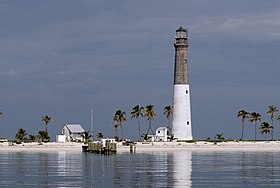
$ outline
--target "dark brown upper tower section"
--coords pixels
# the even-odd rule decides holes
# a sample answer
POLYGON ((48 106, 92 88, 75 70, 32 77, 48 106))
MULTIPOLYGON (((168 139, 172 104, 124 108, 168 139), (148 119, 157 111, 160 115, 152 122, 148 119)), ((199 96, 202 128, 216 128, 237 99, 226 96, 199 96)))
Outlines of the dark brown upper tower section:
POLYGON ((175 52, 175 59, 174 78, 174 85, 183 84, 189 84, 188 71, 188 30, 181 27, 180 28, 176 30, 175 43, 174 42, 175 52))

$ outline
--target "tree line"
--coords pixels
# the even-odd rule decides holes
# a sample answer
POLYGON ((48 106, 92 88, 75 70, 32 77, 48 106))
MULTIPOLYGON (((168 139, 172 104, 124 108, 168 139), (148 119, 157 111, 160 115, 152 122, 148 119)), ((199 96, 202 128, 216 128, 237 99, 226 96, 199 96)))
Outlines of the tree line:
MULTIPOLYGON (((258 129, 260 133, 265 135, 265 140, 267 136, 267 134, 270 134, 271 136, 271 140, 274 140, 274 134, 273 136, 274 130, 274 122, 276 115, 276 114, 278 111, 277 107, 273 105, 269 105, 266 114, 270 115, 271 123, 270 125, 268 122, 262 121, 262 115, 256 112, 254 112, 250 113, 245 110, 242 110, 238 111, 237 116, 239 118, 241 118, 242 126, 241 131, 241 135, 240 140, 243 140, 244 132, 244 127, 245 121, 246 119, 254 125, 254 136, 255 142, 257 139, 257 129, 258 129), (259 128, 258 126, 258 122, 260 122, 259 128)), ((278 114, 277 119, 279 122, 280 124, 280 114, 279 116, 278 114)))
POLYGON ((29 136, 26 130, 22 128, 19 129, 15 136, 16 142, 20 143, 21 142, 26 142, 30 141, 31 142, 37 141, 38 142, 50 142, 51 140, 51 139, 48 133, 48 126, 52 119, 51 117, 46 115, 42 117, 42 121, 44 122, 45 130, 39 131, 37 135, 29 134, 29 136), (29 137, 30 138, 27 138, 27 134, 29 137))
MULTIPOLYGON (((153 135, 154 133, 152 127, 152 122, 156 116, 157 115, 152 104, 146 105, 148 106, 143 107, 139 105, 134 106, 131 111, 130 114, 131 119, 137 119, 138 133, 139 141, 142 137, 146 138, 150 131, 153 135), (141 135, 141 130, 140 119, 141 117, 145 117, 147 119, 148 123, 148 128, 145 134, 141 135)), ((115 140, 119 140, 118 133, 118 129, 120 126, 121 132, 121 140, 124 140, 123 130, 123 126, 126 122, 126 112, 121 110, 117 110, 114 115, 113 117, 114 125, 113 125, 115 140)), ((167 119, 168 121, 168 126, 167 126, 170 130, 171 115, 172 117, 173 110, 172 106, 169 105, 164 107, 164 111, 163 113, 167 119)))
MULTIPOLYGON (((51 117, 46 115, 42 117, 42 121, 44 121, 45 130, 41 131, 39 131, 37 135, 35 135, 29 134, 29 138, 27 138, 28 133, 27 132, 26 130, 22 128, 18 129, 18 130, 15 136, 16 142, 22 142, 35 141, 48 142, 50 141, 50 137, 48 133, 48 126, 52 119, 51 117)), ((4 114, 2 110, 0 110, 0 118, 4 114)))

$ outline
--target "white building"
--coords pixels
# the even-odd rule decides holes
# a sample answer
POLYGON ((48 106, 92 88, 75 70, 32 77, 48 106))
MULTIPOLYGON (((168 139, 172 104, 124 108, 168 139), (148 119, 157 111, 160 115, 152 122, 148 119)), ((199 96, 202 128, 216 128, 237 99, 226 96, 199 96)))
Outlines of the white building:
POLYGON ((168 138, 171 132, 171 130, 169 128, 165 127, 159 127, 156 131, 156 140, 161 141, 166 141, 164 142, 168 141, 168 138))
POLYGON ((171 135, 171 131, 170 128, 164 127, 159 127, 158 129, 157 127, 156 134, 157 135, 148 135, 147 139, 150 141, 165 141, 163 142, 169 141, 169 136, 171 135))
POLYGON ((66 136, 66 140, 69 141, 73 140, 84 141, 84 140, 83 136, 82 136, 85 131, 81 125, 79 124, 65 124, 62 128, 62 135, 65 135, 66 136))

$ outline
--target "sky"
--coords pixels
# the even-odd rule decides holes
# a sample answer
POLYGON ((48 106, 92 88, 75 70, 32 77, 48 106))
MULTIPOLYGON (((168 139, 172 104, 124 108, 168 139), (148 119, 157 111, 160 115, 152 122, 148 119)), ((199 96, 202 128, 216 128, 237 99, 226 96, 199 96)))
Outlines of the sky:
MULTIPOLYGON (((80 123, 86 130, 90 130, 91 109, 94 110, 93 134, 101 132, 107 137, 113 137, 113 117, 116 110, 126 111, 127 122, 124 126, 124 138, 137 139, 138 134, 137 121, 130 118, 130 112, 135 105, 145 106, 150 104, 154 105, 157 116, 152 123, 154 131, 158 126, 167 126, 167 120, 163 114, 163 108, 168 105, 172 105, 173 95, 174 41, 175 31, 181 26, 189 30, 189 71, 191 92, 193 135, 194 139, 214 138, 218 132, 228 139, 239 139, 241 134, 241 120, 236 117, 238 111, 242 109, 262 114, 262 121, 270 122, 270 116, 266 113, 269 105, 273 104, 280 109, 279 95, 280 65, 280 1, 274 0, 267 1, 259 0, 152 0, 123 0, 119 1, 109 0, 50 0, 46 1, 28 0, 0 0, 0 108, 4 114, 0 119, 0 137, 14 139, 17 129, 24 128, 30 134, 36 134, 45 127, 41 117, 46 115, 51 116, 53 120, 49 125, 49 132, 53 141, 60 132, 63 125, 67 123, 80 123)), ((254 138, 254 126, 246 121, 244 139, 254 138)), ((146 132, 149 123, 143 117, 141 121, 142 133, 146 132)), ((280 125, 275 123, 275 138, 280 138, 280 125)), ((261 134, 257 138, 264 138, 261 134)))

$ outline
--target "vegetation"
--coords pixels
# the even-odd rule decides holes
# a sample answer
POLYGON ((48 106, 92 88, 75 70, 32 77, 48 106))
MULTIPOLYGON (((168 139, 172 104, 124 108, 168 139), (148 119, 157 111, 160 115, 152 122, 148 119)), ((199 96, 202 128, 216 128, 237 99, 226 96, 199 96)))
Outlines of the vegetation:
MULTIPOLYGON (((277 112, 278 111, 276 107, 272 105, 270 105, 268 106, 269 110, 267 111, 267 115, 268 114, 272 115, 270 116, 271 120, 271 126, 274 127, 274 118, 275 112, 277 112)), ((273 141, 273 128, 271 131, 272 139, 273 141)))
POLYGON ((36 136, 34 135, 29 135, 29 141, 34 142, 36 141, 36 136))
POLYGON ((43 116, 42 119, 42 121, 46 122, 45 123, 45 132, 48 133, 48 125, 52 119, 51 117, 46 115, 47 116, 43 116))
POLYGON ((154 133, 152 129, 151 123, 154 118, 155 118, 156 114, 154 111, 154 106, 150 104, 151 105, 147 105, 145 108, 145 116, 149 122, 149 125, 146 135, 150 134, 149 133, 149 131, 150 129, 153 135, 154 133))
POLYGON ((173 107, 169 105, 170 106, 165 106, 164 109, 164 114, 166 117, 168 121, 168 126, 167 126, 170 130, 171 126, 170 128, 171 122, 171 117, 173 113, 173 107))
POLYGON ((261 114, 255 112, 249 113, 244 110, 240 110, 237 114, 237 117, 241 117, 242 123, 242 127, 241 140, 243 139, 244 127, 245 119, 249 119, 250 122, 252 122, 255 128, 255 137, 254 141, 257 141, 257 122, 260 121, 261 123, 259 128, 258 128, 260 132, 263 136, 264 133, 266 140, 267 134, 270 134, 271 136, 271 140, 274 140, 274 121, 275 117, 277 117, 277 119, 279 122, 280 124, 280 115, 276 116, 276 113, 278 112, 278 111, 277 107, 273 105, 269 105, 268 107, 268 111, 265 113, 270 115, 271 122, 271 126, 269 123, 265 122, 261 122, 262 118, 261 114))
POLYGON ((223 134, 216 134, 215 139, 219 140, 220 141, 225 140, 225 137, 224 139, 223 134))
POLYGON ((38 140, 42 142, 50 142, 50 138, 47 131, 39 131, 38 134, 38 140))
POLYGON ((237 117, 241 117, 242 127, 241 136, 240 140, 243 140, 244 131, 244 127, 245 119, 251 117, 249 115, 251 114, 249 113, 248 112, 244 110, 240 110, 237 115, 237 117))
MULTIPOLYGON (((268 114, 271 121, 271 124, 267 122, 262 122, 262 115, 256 112, 249 113, 245 110, 239 110, 237 114, 237 118, 240 118, 242 123, 240 140, 244 140, 244 135, 245 123, 247 118, 254 126, 254 141, 257 141, 257 128, 260 134, 264 135, 265 140, 268 140, 267 135, 271 134, 271 140, 274 140, 274 122, 275 118, 280 124, 280 115, 276 113, 279 111, 275 105, 269 105, 266 114, 268 114), (258 128, 258 121, 260 122, 260 126, 258 128)), ((146 108, 137 105, 132 108, 131 115, 131 119, 137 119, 138 131, 139 141, 143 137, 146 141, 150 132, 154 134, 152 126, 152 122, 156 116, 156 114, 154 110, 154 106, 150 104, 145 107, 146 108), (146 134, 141 135, 141 131, 140 118, 145 116, 148 122, 148 128, 146 134)), ((42 117, 42 121, 44 121, 45 129, 44 131, 39 131, 37 135, 28 135, 26 130, 21 127, 15 135, 16 141, 21 142, 35 141, 42 142, 47 142, 51 140, 48 133, 48 126, 52 119, 51 117, 46 115, 42 117)), ((121 126, 121 140, 124 140, 123 129, 123 124, 126 123, 126 112, 121 110, 117 110, 113 118, 114 122, 113 129, 114 127, 114 135, 116 140, 119 141, 118 132, 118 127, 121 126)), ((172 106, 168 105, 163 108, 163 112, 168 122, 167 127, 170 128, 171 126, 171 120, 173 112, 172 106)), ((222 134, 216 134, 213 140, 208 136, 207 141, 211 141, 215 142, 220 141, 226 141, 222 134)), ((90 131, 86 131, 81 134, 83 138, 87 141, 91 138, 90 131)), ((172 141, 174 139, 174 135, 172 133, 168 136, 168 140, 172 141)), ((99 140, 103 138, 103 134, 98 132, 97 137, 99 140)), ((3 116, 3 113, 0 109, 0 117, 3 116)), ((250 141, 249 139, 245 141, 250 141)))
POLYGON ((97 136, 96 134, 98 140, 99 140, 103 139, 104 135, 100 132, 98 134, 97 132, 97 136))
POLYGON ((261 115, 259 113, 253 112, 250 114, 249 120, 250 122, 254 122, 255 130, 255 142, 257 139, 257 121, 261 121, 261 115))
POLYGON ((140 120, 140 116, 143 117, 142 111, 144 110, 144 107, 140 107, 139 105, 135 105, 137 106, 133 107, 131 114, 131 119, 134 118, 136 118, 138 123, 138 128, 139 140, 141 140, 141 135, 140 120))
POLYGON ((115 123, 113 126, 114 130, 114 137, 116 141, 119 141, 118 132, 118 124, 115 123))
POLYGON ((122 125, 126 122, 126 117, 125 119, 126 112, 119 110, 117 110, 113 118, 114 121, 117 126, 118 124, 121 128, 121 136, 122 140, 124 139, 123 134, 123 129, 122 125))
POLYGON ((149 140, 148 139, 148 134, 143 134, 142 136, 145 141, 149 140))
POLYGON ((260 133, 263 134, 265 134, 265 140, 268 133, 271 134, 272 138, 273 141, 273 136, 272 135, 274 127, 269 125, 270 124, 266 122, 262 122, 259 128, 260 129, 260 133))
POLYGON ((87 141, 88 143, 89 139, 93 136, 90 134, 90 131, 83 131, 85 132, 81 133, 81 135, 86 143, 87 141))
POLYGON ((27 131, 25 129, 21 128, 20 128, 17 133, 15 137, 18 142, 28 141, 26 140, 28 140, 26 136, 27 135, 27 131))

